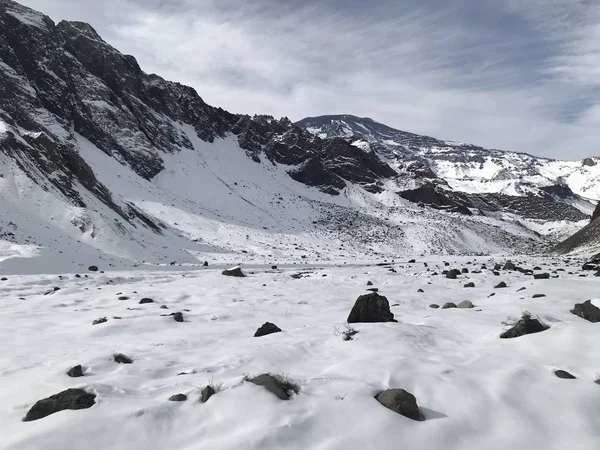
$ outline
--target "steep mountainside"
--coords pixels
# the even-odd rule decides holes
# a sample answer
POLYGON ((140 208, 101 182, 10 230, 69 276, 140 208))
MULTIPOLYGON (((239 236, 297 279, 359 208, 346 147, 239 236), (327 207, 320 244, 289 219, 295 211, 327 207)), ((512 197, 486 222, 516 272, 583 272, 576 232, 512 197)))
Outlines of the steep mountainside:
MULTIPOLYGON (((205 259, 234 262, 252 259, 300 261, 348 258, 363 260, 419 253, 484 253, 543 248, 553 242, 547 236, 576 229, 576 219, 587 218, 584 201, 563 186, 547 185, 548 191, 532 204, 527 196, 487 196, 450 188, 452 181, 441 178, 442 157, 434 166, 427 159, 395 156, 393 145, 341 135, 318 136, 282 117, 236 115, 206 104, 192 88, 143 72, 133 56, 124 55, 104 41, 89 24, 78 22, 53 22, 49 17, 8 0, 0 0, 0 208, 0 263, 5 270, 31 271, 33 262, 17 258, 36 254, 41 268, 59 271, 94 263, 117 266, 145 264, 196 263, 205 259), (547 202, 546 213, 540 212, 539 201, 547 202)), ((404 133, 416 142, 440 142, 404 133)))

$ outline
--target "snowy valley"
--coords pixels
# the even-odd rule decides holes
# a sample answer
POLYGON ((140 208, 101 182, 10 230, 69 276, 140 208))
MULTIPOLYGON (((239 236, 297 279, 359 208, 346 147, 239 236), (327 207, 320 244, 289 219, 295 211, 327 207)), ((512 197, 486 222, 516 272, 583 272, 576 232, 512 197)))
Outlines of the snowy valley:
POLYGON ((543 449, 593 450, 600 441, 600 300, 596 300, 600 261, 600 158, 564 161, 440 140, 401 131, 368 119, 349 115, 313 117, 293 123, 288 119, 237 114, 206 104, 194 89, 142 71, 134 57, 119 53, 86 22, 59 22, 10 0, 0 0, 0 290, 4 307, 0 319, 0 338, 8 344, 0 357, 2 448, 14 450, 78 448, 103 449, 414 449, 503 449, 509 446, 543 449))

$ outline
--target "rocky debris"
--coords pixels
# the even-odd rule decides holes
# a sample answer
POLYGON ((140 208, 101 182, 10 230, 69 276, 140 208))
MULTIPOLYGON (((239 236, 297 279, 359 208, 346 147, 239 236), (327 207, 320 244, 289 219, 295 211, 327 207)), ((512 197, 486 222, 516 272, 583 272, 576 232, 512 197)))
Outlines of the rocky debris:
POLYGON ((579 304, 575 304, 573 309, 569 312, 591 322, 596 323, 600 322, 600 308, 592 304, 591 300, 588 300, 583 303, 579 304))
POLYGON ((150 298, 142 298, 139 302, 139 304, 149 304, 154 302, 154 300, 150 298))
POLYGON ((513 262, 509 261, 507 262, 506 262, 503 268, 503 270, 507 270, 514 271, 518 268, 517 267, 513 262))
POLYGON ((65 410, 76 410, 89 408, 95 404, 95 394, 89 393, 82 389, 68 389, 59 393, 38 401, 34 405, 27 413, 23 420, 27 422, 37 420, 58 412, 65 410))
POLYGON ((289 400, 290 397, 285 388, 283 383, 279 378, 269 374, 265 373, 252 378, 246 380, 256 385, 261 386, 282 400, 289 400))
POLYGON ((182 402, 187 400, 187 396, 184 394, 180 393, 174 395, 169 398, 169 401, 176 402, 182 402))
POLYGON ((359 296, 354 305, 348 317, 347 322, 352 323, 365 322, 369 323, 376 322, 397 322, 394 318, 394 316, 390 309, 389 303, 386 297, 380 295, 376 292, 359 296))
POLYGON ((557 370, 554 372, 557 377, 563 379, 576 379, 576 377, 571 374, 570 373, 563 370, 557 370))
POLYGON ((101 324, 107 322, 108 319, 106 317, 102 317, 93 321, 92 324, 93 325, 101 324))
POLYGON ((457 308, 457 305, 451 302, 447 302, 449 303, 445 303, 442 307, 442 309, 446 309, 457 308))
POLYGON ((172 313, 173 319, 177 322, 184 322, 184 317, 182 313, 180 312, 174 312, 176 313, 172 313))
POLYGON ((535 294, 531 297, 534 299, 546 297, 546 295, 544 294, 535 294))
POLYGON ((495 287, 495 289, 503 288, 507 288, 507 284, 505 282, 502 282, 498 283, 495 287))
POLYGON ((415 397, 411 394, 403 389, 389 389, 380 393, 375 397, 378 402, 387 408, 401 415, 416 421, 423 421, 424 418, 420 411, 415 397))
POLYGON ((439 305, 437 304, 430 304, 429 307, 433 309, 438 309, 439 307, 439 305))
POLYGON ((456 279, 459 274, 460 276, 460 271, 457 269, 453 269, 446 272, 446 278, 451 279, 456 279))
POLYGON ((83 370, 81 365, 76 365, 67 371, 67 375, 70 377, 76 378, 77 377, 83 377, 84 375, 83 370))
POLYGON ((511 328, 500 335, 501 338, 514 338, 529 334, 541 332, 549 329, 549 327, 539 321, 539 320, 531 318, 531 316, 527 315, 523 315, 523 317, 511 328))
POLYGON ((474 282, 469 282, 462 286, 465 288, 474 288, 475 286, 474 282))
POLYGON ((227 269, 222 272, 222 275, 226 276, 235 277, 246 277, 246 275, 245 275, 240 267, 232 267, 234 268, 227 269))
POLYGON ((534 279, 538 280, 539 279, 548 279, 550 278, 550 274, 548 273, 540 273, 538 274, 534 274, 534 279))
POLYGON ((275 333, 282 332, 282 330, 274 324, 269 322, 265 322, 261 327, 259 327, 255 333, 254 337, 260 337, 275 333))
POLYGON ((467 309, 474 308, 473 302, 466 300, 461 302, 457 305, 457 308, 467 309))
POLYGON ((200 400, 202 403, 206 403, 212 396, 216 394, 216 393, 215 389, 210 385, 208 385, 202 389, 201 394, 200 400))
POLYGON ((115 362, 119 363, 120 364, 131 364, 133 363, 133 359, 121 353, 115 353, 113 356, 115 362))

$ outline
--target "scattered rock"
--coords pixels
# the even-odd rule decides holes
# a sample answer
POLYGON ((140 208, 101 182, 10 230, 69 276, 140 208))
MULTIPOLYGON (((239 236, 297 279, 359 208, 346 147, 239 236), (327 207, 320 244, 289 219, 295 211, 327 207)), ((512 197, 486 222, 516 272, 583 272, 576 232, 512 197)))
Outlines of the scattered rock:
POLYGON ((509 270, 513 271, 517 269, 516 265, 510 261, 509 261, 507 262, 506 262, 503 268, 503 270, 509 270))
POLYGON ((70 377, 76 378, 77 377, 83 377, 84 375, 83 370, 81 365, 76 365, 67 371, 67 375, 70 377))
POLYGON ((27 422, 37 420, 60 411, 67 410, 76 410, 89 408, 95 404, 95 394, 89 393, 82 389, 68 389, 59 393, 38 401, 34 405, 28 412, 23 420, 27 422))
POLYGON ((527 289, 525 287, 521 287, 521 288, 516 291, 518 292, 520 292, 527 289))
POLYGON ((439 305, 435 304, 430 304, 429 307, 433 309, 438 309, 439 307, 439 305))
POLYGON ((164 305, 162 305, 161 304, 160 309, 169 309, 168 306, 164 305))
POLYGON ((118 296, 118 300, 125 301, 123 300, 127 300, 130 298, 126 296, 120 296, 119 298, 118 296))
POLYGON ((277 270, 278 266, 276 265, 272 265, 271 268, 273 270, 277 270))
POLYGON ((424 293, 424 290, 422 289, 418 289, 417 292, 420 293, 424 293))
POLYGON ((544 294, 534 294, 532 297, 533 299, 546 297, 546 295, 544 294))
POLYGON ((93 265, 88 267, 88 270, 92 272, 97 272, 99 270, 97 266, 93 265))
POLYGON ((255 333, 254 337, 260 337, 275 333, 281 332, 282 330, 274 324, 269 322, 265 322, 260 328, 259 327, 255 333))
POLYGON ((240 267, 238 266, 239 267, 235 267, 228 269, 224 270, 221 274, 225 276, 236 277, 246 277, 246 276, 242 271, 240 267))
POLYGON ((532 269, 535 271, 539 271, 543 269, 542 268, 538 266, 536 266, 532 269))
POLYGON ((410 263, 413 264, 411 263, 416 263, 416 260, 414 259, 412 259, 407 262, 410 263))
POLYGON ((557 377, 563 379, 576 379, 576 377, 571 374, 570 373, 563 370, 557 370, 554 372, 557 377))
POLYGON ((93 321, 92 324, 93 325, 101 324, 107 322, 107 318, 106 317, 102 317, 93 321))
POLYGON ((186 401, 187 400, 187 396, 184 394, 180 393, 175 395, 174 395, 169 398, 169 401, 178 402, 186 401))
POLYGON ((389 389, 380 393, 375 397, 380 404, 393 411, 399 414, 416 421, 421 421, 425 419, 422 416, 415 398, 412 394, 402 389, 389 389))
POLYGON ((457 308, 457 305, 451 302, 447 302, 449 303, 444 304, 442 308, 442 309, 446 309, 457 308))
POLYGON ((501 282, 495 286, 496 289, 501 288, 506 288, 507 286, 505 282, 501 282))
POLYGON ((573 309, 569 312, 593 323, 597 323, 600 322, 600 308, 596 307, 591 301, 592 300, 588 300, 583 303, 579 304, 575 304, 573 309))
POLYGON ((289 400, 290 397, 284 388, 282 382, 278 378, 273 376, 269 374, 262 374, 248 380, 249 382, 259 386, 263 387, 275 395, 282 400, 289 400))
POLYGON ((393 312, 391 314, 389 303, 386 297, 380 295, 376 292, 359 296, 354 305, 348 317, 347 323, 368 322, 397 322, 394 318, 393 312))
POLYGON ((474 308, 474 306, 471 301, 466 300, 461 302, 457 305, 457 308, 467 309, 474 308))
POLYGON ((372 292, 376 292, 375 293, 379 291, 379 289, 377 288, 369 288, 365 290, 372 292))
POLYGON ((468 268, 462 268, 461 273, 464 274, 468 274, 469 272, 468 268))
POLYGON ((2 277, 0 280, 1 281, 6 281, 9 279, 6 277, 2 277))
POLYGON ((203 264, 203 267, 208 267, 208 263, 206 260, 203 264))
POLYGON ((374 284, 370 281, 367 281, 367 285, 366 283, 367 286, 371 286, 374 284))
POLYGON ((153 299, 149 298, 142 298, 139 302, 139 304, 146 304, 153 303, 154 301, 153 299))
POLYGON ((182 313, 180 312, 176 312, 171 315, 173 315, 173 319, 177 322, 184 322, 184 318, 182 313))
POLYGON ((539 274, 534 274, 534 279, 548 279, 550 278, 550 274, 548 273, 541 273, 539 274))
POLYGON ((500 273, 497 271, 493 271, 493 274, 496 276, 500 276, 500 273))
POLYGON ((474 282, 469 282, 462 286, 465 288, 474 288, 475 286, 474 282))
POLYGON ((216 392, 212 386, 208 385, 207 386, 203 388, 201 392, 201 396, 200 400, 202 403, 206 403, 216 392))
POLYGON ((460 273, 461 272, 456 269, 452 269, 446 273, 446 278, 451 279, 456 279, 457 277, 460 273))
POLYGON ((131 364, 133 363, 133 359, 121 353, 116 353, 112 356, 114 356, 114 361, 121 364, 131 364))
POLYGON ((500 335, 501 338, 514 338, 528 334, 539 333, 550 328, 536 319, 532 319, 530 316, 526 315, 511 328, 500 335))

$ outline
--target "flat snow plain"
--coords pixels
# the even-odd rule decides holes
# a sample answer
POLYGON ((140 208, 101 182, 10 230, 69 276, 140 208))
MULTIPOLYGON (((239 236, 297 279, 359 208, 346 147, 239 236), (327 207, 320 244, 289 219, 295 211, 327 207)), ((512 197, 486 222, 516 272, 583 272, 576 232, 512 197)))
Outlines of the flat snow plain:
MULTIPOLYGON (((444 269, 442 258, 424 258, 414 264, 394 263, 395 274, 382 266, 297 266, 273 270, 264 266, 244 266, 248 278, 223 277, 219 267, 190 270, 89 273, 85 275, 8 275, 1 283, 0 338, 4 345, 0 358, 0 448, 29 450, 88 449, 417 449, 504 449, 508 448, 589 450, 600 449, 600 385, 594 383, 600 374, 600 327, 568 312, 575 304, 598 296, 599 277, 579 277, 581 265, 548 259, 516 258, 524 268, 540 265, 546 271, 564 268, 557 279, 540 280, 515 272, 467 274, 453 280, 431 275, 444 269), (357 297, 364 293, 370 280, 389 301, 398 323, 355 324, 358 334, 349 342, 333 332, 342 327, 357 297), (33 422, 21 421, 34 402, 73 386, 96 393, 96 404, 89 409, 60 412, 33 422), (427 421, 415 422, 384 408, 373 397, 386 388, 403 388, 414 394, 427 421), (244 374, 257 375, 266 372, 282 374, 299 384, 300 391, 284 402, 261 388, 244 381, 244 374), (508 317, 517 318, 527 309, 551 327, 548 331, 512 339, 499 339, 508 317), (284 332, 254 339, 254 331, 267 320, 277 324, 284 332), (428 304, 472 300, 475 309, 430 309, 428 304), (210 382, 222 389, 207 402, 199 403, 200 389, 210 382), (76 363, 84 366, 84 378, 69 378, 65 372, 76 363), (114 363, 113 352, 121 352, 135 359, 132 365, 114 363), (552 371, 563 368, 578 378, 574 380, 558 379, 552 371), (173 394, 186 393, 188 400, 180 403, 167 401, 173 394), (183 311, 185 322, 179 323, 164 314, 183 311), (137 304, 142 297, 151 297, 156 303, 137 304), (493 289, 500 280, 509 284, 506 289, 493 289), (107 317, 107 323, 91 325, 98 317, 107 317), (305 271, 308 275, 296 280, 290 275, 305 271), (476 288, 462 288, 467 281, 475 282, 476 288), (44 296, 56 286, 61 290, 44 296), (547 295, 533 300, 533 293, 547 295)), ((447 258, 452 267, 476 269, 483 263, 492 268, 491 258, 447 258)))

